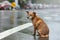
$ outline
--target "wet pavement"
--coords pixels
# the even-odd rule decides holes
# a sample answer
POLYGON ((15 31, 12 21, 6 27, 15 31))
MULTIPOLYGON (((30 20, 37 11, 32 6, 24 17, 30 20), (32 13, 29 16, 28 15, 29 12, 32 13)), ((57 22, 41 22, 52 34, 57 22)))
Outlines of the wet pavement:
MULTIPOLYGON (((4 40, 60 40, 60 9, 42 9, 40 10, 28 10, 31 11, 35 11, 39 17, 40 17, 45 21, 48 26, 50 31, 49 32, 49 38, 41 38, 39 39, 39 37, 37 35, 36 38, 32 36, 33 30, 33 26, 30 27, 20 31, 9 36, 1 40, 4 40)), ((18 25, 25 24, 23 23, 30 22, 30 20, 26 19, 26 13, 25 15, 26 11, 25 13, 26 10, 22 10, 24 11, 23 15, 24 14, 22 18, 20 19, 18 19, 18 23, 19 21, 18 25)))

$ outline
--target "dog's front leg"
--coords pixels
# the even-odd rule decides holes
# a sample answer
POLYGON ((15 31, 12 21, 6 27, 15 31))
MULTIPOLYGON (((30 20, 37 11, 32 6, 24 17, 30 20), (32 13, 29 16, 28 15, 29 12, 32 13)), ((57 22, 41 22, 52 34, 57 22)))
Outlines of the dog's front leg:
POLYGON ((36 28, 34 26, 34 31, 33 36, 37 35, 36 34, 36 28))

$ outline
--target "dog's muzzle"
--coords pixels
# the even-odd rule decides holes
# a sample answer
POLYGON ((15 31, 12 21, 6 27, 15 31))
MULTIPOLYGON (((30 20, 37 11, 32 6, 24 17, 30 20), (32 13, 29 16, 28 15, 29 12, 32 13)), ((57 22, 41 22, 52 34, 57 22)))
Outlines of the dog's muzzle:
POLYGON ((26 18, 28 19, 32 19, 32 17, 30 16, 28 17, 26 18))

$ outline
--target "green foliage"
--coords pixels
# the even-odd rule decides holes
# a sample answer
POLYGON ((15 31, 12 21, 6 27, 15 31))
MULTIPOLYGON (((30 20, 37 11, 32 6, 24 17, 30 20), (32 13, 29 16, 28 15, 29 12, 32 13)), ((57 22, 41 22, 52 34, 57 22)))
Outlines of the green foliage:
POLYGON ((15 1, 13 0, 7 0, 12 3, 13 2, 15 1))
POLYGON ((39 0, 32 0, 32 3, 35 3, 39 0))

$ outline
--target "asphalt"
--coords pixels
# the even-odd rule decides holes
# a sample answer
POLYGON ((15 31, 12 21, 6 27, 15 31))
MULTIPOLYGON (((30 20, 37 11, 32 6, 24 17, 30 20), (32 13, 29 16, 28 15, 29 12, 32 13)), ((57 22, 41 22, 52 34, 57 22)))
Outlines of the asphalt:
MULTIPOLYGON (((32 36, 32 33, 33 33, 33 26, 30 27, 20 31, 19 32, 15 33, 1 40, 60 40, 60 9, 44 9, 44 10, 42 9, 42 10, 29 10, 29 11, 34 11, 37 12, 37 15, 42 18, 46 23, 48 25, 50 31, 49 31, 49 38, 41 38, 39 39, 39 37, 37 36, 36 37, 32 36)), ((31 22, 30 20, 26 19, 26 15, 25 16, 23 15, 23 17, 17 21, 19 21, 19 24, 18 25, 20 25, 26 23, 26 22, 31 22), (24 21, 23 20, 24 20, 24 21)), ((26 10, 24 12, 26 11, 26 10)), ((24 14, 25 14, 25 13, 24 14)))

